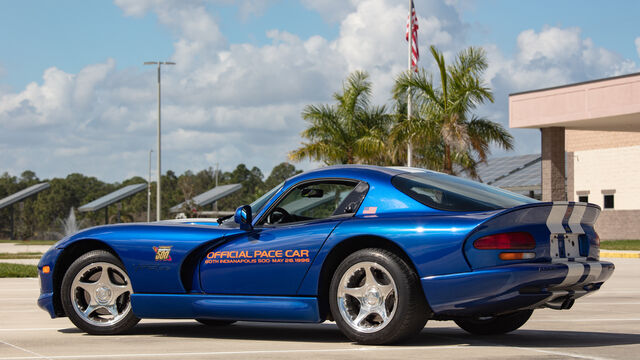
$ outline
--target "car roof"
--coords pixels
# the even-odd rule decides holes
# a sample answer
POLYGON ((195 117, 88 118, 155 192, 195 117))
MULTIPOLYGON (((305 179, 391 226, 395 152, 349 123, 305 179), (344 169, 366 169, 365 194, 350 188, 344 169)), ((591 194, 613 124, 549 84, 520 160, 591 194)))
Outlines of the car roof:
POLYGON ((430 170, 410 167, 400 167, 390 166, 390 167, 371 165, 349 164, 347 165, 335 165, 323 167, 305 172, 292 177, 287 180, 287 183, 297 182, 303 180, 317 178, 329 178, 333 177, 340 178, 351 178, 365 181, 369 181, 373 179, 387 179, 400 174, 409 173, 430 172, 430 170))
MULTIPOLYGON (((394 176, 407 173, 425 173, 430 171, 425 169, 402 167, 386 167, 371 165, 335 165, 328 166, 298 174, 286 180, 282 190, 286 191, 301 182, 318 179, 351 179, 366 182, 369 186, 369 190, 356 215, 363 215, 364 208, 368 208, 370 213, 381 214, 399 212, 407 212, 422 213, 439 211, 423 205, 398 190, 392 185, 391 180, 394 176)), ((277 194, 264 206, 258 215, 262 214, 279 195, 277 194)))

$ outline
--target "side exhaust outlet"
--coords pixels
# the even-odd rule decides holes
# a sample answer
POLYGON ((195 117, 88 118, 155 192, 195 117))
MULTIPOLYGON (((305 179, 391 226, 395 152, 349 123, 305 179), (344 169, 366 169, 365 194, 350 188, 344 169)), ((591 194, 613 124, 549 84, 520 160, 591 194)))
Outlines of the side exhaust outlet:
POLYGON ((556 310, 566 310, 571 309, 575 302, 575 300, 570 298, 565 298, 564 300, 562 299, 555 299, 552 301, 545 303, 544 306, 545 307, 556 310))

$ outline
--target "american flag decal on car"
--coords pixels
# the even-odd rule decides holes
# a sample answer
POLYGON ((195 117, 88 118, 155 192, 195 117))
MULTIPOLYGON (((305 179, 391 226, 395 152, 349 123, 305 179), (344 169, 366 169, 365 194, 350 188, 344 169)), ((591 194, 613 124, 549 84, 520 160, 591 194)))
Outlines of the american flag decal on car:
POLYGON ((375 214, 377 211, 377 207, 365 207, 363 210, 363 214, 375 214))

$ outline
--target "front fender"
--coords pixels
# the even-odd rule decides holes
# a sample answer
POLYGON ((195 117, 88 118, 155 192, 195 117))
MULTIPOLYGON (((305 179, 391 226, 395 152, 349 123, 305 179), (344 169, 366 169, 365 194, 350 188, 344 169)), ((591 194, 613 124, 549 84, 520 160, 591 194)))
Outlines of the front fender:
POLYGON ((139 293, 185 293, 186 289, 181 276, 181 270, 186 261, 196 261, 200 259, 188 256, 202 245, 213 241, 217 241, 229 234, 242 231, 237 229, 230 229, 194 224, 162 223, 125 224, 102 226, 89 229, 80 232, 56 244, 57 249, 68 249, 75 244, 84 241, 98 241, 112 250, 121 259, 130 278, 134 292, 139 293))

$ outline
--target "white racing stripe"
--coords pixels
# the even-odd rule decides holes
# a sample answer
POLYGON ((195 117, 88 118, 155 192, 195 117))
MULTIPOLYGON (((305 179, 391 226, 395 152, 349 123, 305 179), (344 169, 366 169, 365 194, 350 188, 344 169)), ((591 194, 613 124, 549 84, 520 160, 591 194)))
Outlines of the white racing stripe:
POLYGON ((563 264, 568 267, 568 272, 563 282, 558 285, 558 287, 561 287, 576 284, 584 273, 584 268, 585 268, 583 263, 571 262, 567 262, 563 264))
POLYGON ((568 207, 568 203, 554 203, 550 212, 548 216, 546 224, 551 234, 566 233, 566 232, 562 223, 565 214, 568 207))
POLYGON ((602 271, 602 267, 601 263, 597 262, 588 262, 588 263, 590 267, 589 273, 585 282, 594 281, 599 277, 602 271))
MULTIPOLYGON (((569 206, 569 202, 554 202, 551 210, 547 218, 546 224, 550 233, 550 255, 552 259, 552 263, 561 263, 567 266, 567 274, 563 281, 556 286, 559 288, 577 284, 585 272, 585 264, 589 265, 587 276, 583 282, 589 282, 596 281, 600 276, 602 272, 602 266, 600 262, 587 262, 586 257, 579 257, 579 244, 576 238, 571 237, 568 241, 563 238, 558 239, 558 234, 565 234, 566 237, 567 232, 562 223, 567 210, 569 206), (560 254, 560 241, 565 241, 564 245, 566 258, 558 258, 556 254, 560 254)), ((584 234, 585 232, 581 224, 584 218, 587 208, 586 204, 580 203, 574 203, 568 222, 569 229, 572 234, 584 234)))
POLYGON ((572 213, 568 221, 568 224, 573 234, 585 234, 584 230, 581 225, 582 219, 586 210, 586 205, 579 205, 574 205, 572 213))

